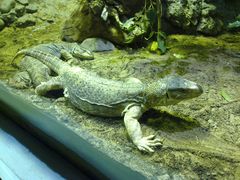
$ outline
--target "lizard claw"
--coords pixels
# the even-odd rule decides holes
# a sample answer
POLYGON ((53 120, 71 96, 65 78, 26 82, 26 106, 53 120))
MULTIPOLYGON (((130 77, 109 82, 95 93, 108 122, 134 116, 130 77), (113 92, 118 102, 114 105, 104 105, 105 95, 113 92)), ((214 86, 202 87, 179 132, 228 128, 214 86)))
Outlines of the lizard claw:
POLYGON ((153 148, 151 147, 160 146, 162 145, 162 141, 159 139, 154 139, 155 135, 149 135, 151 136, 144 137, 139 140, 136 142, 135 143, 139 150, 147 152, 154 152, 153 148))

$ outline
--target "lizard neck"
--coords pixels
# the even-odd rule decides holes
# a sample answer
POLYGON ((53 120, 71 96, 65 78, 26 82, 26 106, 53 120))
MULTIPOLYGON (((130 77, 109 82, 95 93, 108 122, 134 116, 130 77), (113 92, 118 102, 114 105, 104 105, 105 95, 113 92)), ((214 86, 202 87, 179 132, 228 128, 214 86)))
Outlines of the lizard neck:
POLYGON ((166 98, 167 86, 166 84, 159 81, 157 81, 148 84, 145 91, 147 100, 147 106, 149 107, 160 106, 165 104, 166 98))

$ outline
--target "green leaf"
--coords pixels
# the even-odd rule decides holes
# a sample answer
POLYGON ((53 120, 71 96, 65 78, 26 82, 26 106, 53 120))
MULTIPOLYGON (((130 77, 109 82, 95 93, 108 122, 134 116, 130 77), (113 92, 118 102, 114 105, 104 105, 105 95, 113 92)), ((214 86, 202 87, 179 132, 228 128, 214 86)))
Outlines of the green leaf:
POLYGON ((158 48, 158 42, 154 41, 151 43, 150 50, 151 51, 156 51, 158 48))
POLYGON ((221 94, 221 96, 227 101, 229 102, 233 99, 228 95, 230 94, 226 93, 226 91, 222 90, 220 94, 221 94))
POLYGON ((160 53, 164 53, 162 54, 166 53, 166 49, 167 51, 165 44, 165 38, 163 37, 166 37, 162 35, 164 35, 163 32, 158 32, 157 39, 158 45, 158 49, 162 52, 160 53))
POLYGON ((166 50, 165 41, 161 39, 159 40, 158 41, 158 47, 163 54, 167 51, 166 50))

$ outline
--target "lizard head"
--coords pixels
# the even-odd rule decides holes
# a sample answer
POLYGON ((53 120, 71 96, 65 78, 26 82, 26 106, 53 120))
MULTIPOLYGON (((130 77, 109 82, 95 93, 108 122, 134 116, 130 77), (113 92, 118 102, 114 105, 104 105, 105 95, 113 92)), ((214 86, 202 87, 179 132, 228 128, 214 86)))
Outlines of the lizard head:
POLYGON ((196 83, 180 77, 176 76, 168 76, 164 78, 159 80, 151 85, 150 87, 151 95, 150 93, 151 102, 154 104, 162 106, 167 105, 171 105, 176 104, 181 101, 193 98, 198 96, 202 94, 203 90, 201 86, 196 83))
POLYGON ((94 59, 94 56, 92 52, 78 45, 76 46, 75 46, 72 52, 73 57, 78 58, 76 59, 81 59, 90 60, 94 59))
POLYGON ((190 99, 198 96, 202 94, 203 92, 203 90, 201 86, 196 83, 180 77, 174 76, 170 76, 168 77, 167 77, 165 82, 166 82, 167 87, 166 96, 166 100, 167 104, 175 104, 183 100, 190 99))

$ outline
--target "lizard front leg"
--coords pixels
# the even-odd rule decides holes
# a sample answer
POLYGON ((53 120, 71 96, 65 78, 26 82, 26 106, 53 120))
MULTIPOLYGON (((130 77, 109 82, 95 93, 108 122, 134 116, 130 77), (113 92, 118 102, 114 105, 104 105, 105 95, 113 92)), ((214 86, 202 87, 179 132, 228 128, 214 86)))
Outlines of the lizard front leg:
POLYGON ((68 60, 72 60, 74 58, 72 54, 66 50, 64 49, 63 48, 60 52, 61 53, 61 57, 65 60, 68 61, 68 60))
POLYGON ((154 137, 156 136, 152 135, 145 137, 143 137, 141 128, 139 123, 138 120, 141 117, 142 113, 142 108, 139 106, 133 106, 127 110, 124 116, 124 121, 128 134, 133 142, 137 147, 139 150, 149 152, 154 152, 154 149, 153 151, 152 147, 162 145, 160 139, 154 139, 154 137))
POLYGON ((66 61, 68 61, 66 62, 70 65, 74 65, 78 63, 78 62, 73 56, 71 53, 64 49, 62 49, 60 53, 61 53, 61 57, 66 61))

